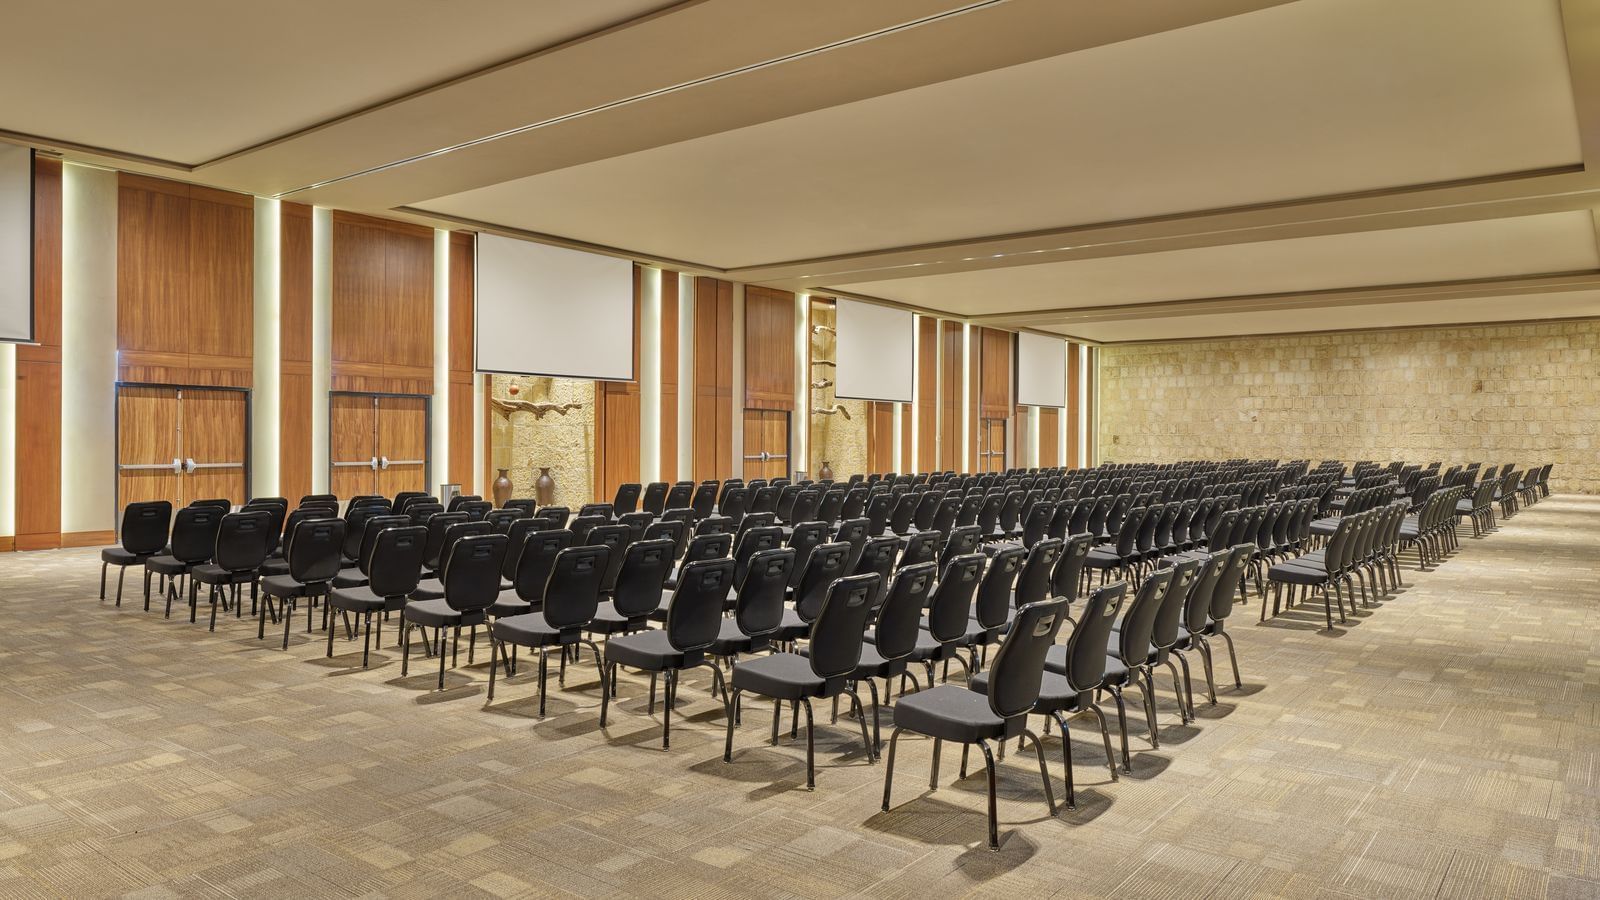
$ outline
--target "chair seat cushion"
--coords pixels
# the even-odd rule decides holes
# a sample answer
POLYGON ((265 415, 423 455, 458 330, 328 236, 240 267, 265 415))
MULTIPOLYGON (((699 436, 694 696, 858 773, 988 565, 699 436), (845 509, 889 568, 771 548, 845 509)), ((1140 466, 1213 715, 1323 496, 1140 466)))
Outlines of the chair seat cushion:
POLYGON ((637 618, 627 618, 617 611, 613 602, 607 601, 600 604, 593 619, 588 627, 589 631, 604 634, 611 634, 639 630, 645 627, 649 617, 637 618))
MULTIPOLYGON (((894 673, 890 671, 894 663, 905 663, 904 656, 892 661, 885 658, 873 643, 863 643, 861 657, 856 670, 851 677, 855 679, 861 679, 885 677, 894 673)), ((809 646, 801 646, 797 652, 803 656, 809 657, 809 646)))
POLYGON ((286 574, 261 577, 260 582, 262 592, 270 596, 282 598, 325 594, 327 589, 327 583, 303 583, 286 574))
POLYGON ((783 641, 792 641, 807 637, 810 633, 811 624, 803 620, 795 609, 791 607, 785 607, 779 626, 770 637, 772 640, 783 641))
POLYGON ((606 662, 649 671, 660 671, 683 666, 685 655, 671 645, 666 630, 655 629, 612 637, 607 640, 605 647, 606 662))
POLYGON ((521 599, 514 589, 509 591, 501 591, 496 600, 488 609, 489 615, 499 618, 526 614, 533 611, 532 604, 521 599))
POLYGON ((483 610, 459 611, 451 607, 443 598, 409 602, 404 608, 404 618, 413 623, 427 627, 443 627, 478 624, 484 621, 483 610))
POLYGON ((386 601, 372 592, 371 588, 365 585, 340 587, 335 579, 335 588, 329 595, 328 605, 333 608, 353 611, 357 613, 383 611, 386 607, 386 601))
MULTIPOLYGON (((1125 662, 1111 653, 1109 647, 1106 656, 1106 669, 1102 684, 1120 685, 1128 682, 1129 670, 1125 662)), ((1064 674, 1067 670, 1067 645, 1054 645, 1047 650, 1045 665, 1046 673, 1064 674)), ((1058 692, 1064 696, 1072 693, 1066 683, 1064 676, 1058 692)))
POLYGON ((147 570, 154 573, 164 575, 179 575, 187 573, 191 566, 169 555, 158 555, 147 558, 144 564, 147 570))
POLYGON ((1341 518, 1339 517, 1325 517, 1312 521, 1309 528, 1311 534, 1321 536, 1329 536, 1336 532, 1341 518))
POLYGON ((1292 584, 1311 585, 1317 585, 1327 580, 1329 574, 1319 565, 1297 564, 1292 562, 1275 564, 1268 569, 1268 580, 1292 584))
POLYGON ((894 720, 897 727, 930 737, 966 743, 1001 737, 1005 730, 1005 721, 991 710, 986 693, 979 693, 975 682, 972 690, 945 684, 900 697, 894 705, 894 720))
POLYGON ((791 700, 821 696, 825 681, 814 673, 807 658, 793 653, 778 653, 741 662, 735 666, 732 679, 732 687, 748 692, 776 699, 791 700))
MULTIPOLYGON (((510 616, 497 620, 493 626, 492 633, 495 638, 521 646, 535 647, 555 645, 561 643, 563 636, 560 630, 550 625, 545 619, 542 612, 531 612, 526 614, 510 616)), ((571 638, 567 643, 576 643, 578 636, 575 630, 569 630, 571 638)))
MULTIPOLYGON (((780 637, 781 630, 755 637, 748 636, 741 630, 735 618, 727 617, 722 620, 718 636, 707 652, 711 656, 728 656, 736 654, 750 653, 768 646, 772 640, 790 640, 791 638, 780 637)), ((786 610, 785 625, 792 611, 786 610)), ((795 622, 799 621, 795 615, 795 622)))
POLYGON ((199 583, 219 585, 224 585, 237 583, 246 584, 255 579, 256 573, 252 570, 246 570, 238 572, 232 572, 212 563, 206 563, 193 567, 190 571, 190 577, 199 583))
POLYGON ((280 557, 275 558, 269 558, 259 569, 260 574, 264 576, 275 575, 287 575, 290 571, 288 561, 280 557))
POLYGON ((444 593, 441 580, 437 578, 430 578, 419 581, 418 586, 410 595, 411 599, 418 601, 438 600, 444 598, 444 593))
POLYGON ((132 553, 119 546, 101 549, 101 558, 103 562, 115 565, 126 566, 141 564, 151 558, 152 554, 138 554, 132 553))
POLYGON ((339 574, 334 577, 331 583, 334 588, 346 588, 362 586, 368 583, 368 577, 357 569, 342 569, 339 574))

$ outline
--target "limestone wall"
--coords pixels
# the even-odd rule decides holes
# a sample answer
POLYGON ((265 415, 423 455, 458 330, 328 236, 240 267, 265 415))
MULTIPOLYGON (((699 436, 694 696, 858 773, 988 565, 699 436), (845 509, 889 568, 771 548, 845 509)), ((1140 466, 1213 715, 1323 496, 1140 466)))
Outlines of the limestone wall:
MULTIPOLYGON (((854 400, 837 401, 850 416, 847 420, 842 412, 824 416, 813 411, 810 415, 810 429, 808 470, 814 477, 819 472, 823 461, 829 461, 836 481, 846 481, 851 474, 867 474, 867 402, 854 400)), ((833 331, 817 331, 814 327, 810 342, 812 359, 836 359, 836 337, 833 331)), ((835 327, 836 315, 833 307, 817 304, 812 307, 811 321, 813 325, 835 327)), ((810 390, 811 406, 813 410, 832 406, 836 401, 832 386, 810 390)), ((827 366, 812 371, 811 379, 833 378, 833 370, 827 366)))
POLYGON ((1600 466, 1595 435, 1600 422, 1600 321, 1520 324, 1105 346, 1101 352, 1101 449, 1106 461, 1140 461, 1182 458, 1321 458, 1459 462, 1514 463, 1521 469, 1551 461, 1553 490, 1600 494, 1600 466))
MULTIPOLYGON (((530 412, 494 413, 491 436, 492 460, 496 468, 508 468, 515 497, 532 497, 541 466, 549 466, 556 483, 556 503, 576 509, 593 497, 595 406, 595 382, 583 380, 495 375, 492 380, 493 397, 540 403, 580 403, 581 407, 562 414, 548 413, 539 418, 530 412), (519 389, 514 399, 508 392, 513 384, 519 389)), ((491 480, 498 473, 489 472, 491 480)))

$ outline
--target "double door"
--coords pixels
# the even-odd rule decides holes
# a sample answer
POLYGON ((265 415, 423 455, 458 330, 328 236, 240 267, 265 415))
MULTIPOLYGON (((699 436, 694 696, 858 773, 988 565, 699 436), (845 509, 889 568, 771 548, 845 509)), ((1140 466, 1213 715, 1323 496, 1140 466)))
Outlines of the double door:
POLYGON ((330 394, 330 491, 342 498, 370 494, 392 496, 402 491, 428 491, 429 398, 425 396, 343 392, 330 394))
POLYGON ((249 441, 248 390, 121 383, 117 387, 117 522, 127 503, 165 499, 178 507, 199 499, 226 499, 237 505, 246 502, 249 441))
POLYGON ((981 418, 979 430, 979 472, 1002 472, 1006 470, 1006 428, 1007 420, 1003 418, 981 418))
POLYGON ((780 410, 746 409, 744 415, 743 477, 747 480, 759 478, 771 479, 790 476, 790 413, 780 410))

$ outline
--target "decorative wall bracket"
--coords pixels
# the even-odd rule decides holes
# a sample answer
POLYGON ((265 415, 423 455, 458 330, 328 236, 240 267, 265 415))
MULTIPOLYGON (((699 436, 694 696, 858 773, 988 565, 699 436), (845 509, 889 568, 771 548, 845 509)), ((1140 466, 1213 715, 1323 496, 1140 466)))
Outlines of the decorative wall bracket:
POLYGON ((491 401, 494 407, 509 418, 511 413, 519 411, 532 413, 536 418, 542 419, 546 414, 553 413, 564 416, 570 411, 582 408, 583 403, 554 403, 546 402, 536 403, 519 400, 506 400, 492 396, 491 401))
POLYGON ((813 358, 810 362, 810 366, 837 366, 836 361, 818 358, 813 358))
POLYGON ((812 381, 809 386, 813 389, 820 390, 825 389, 834 385, 834 380, 824 378, 812 381))
POLYGON ((842 414, 846 420, 851 420, 852 417, 848 409, 837 402, 830 406, 826 407, 813 408, 812 413, 820 415, 829 415, 842 414))

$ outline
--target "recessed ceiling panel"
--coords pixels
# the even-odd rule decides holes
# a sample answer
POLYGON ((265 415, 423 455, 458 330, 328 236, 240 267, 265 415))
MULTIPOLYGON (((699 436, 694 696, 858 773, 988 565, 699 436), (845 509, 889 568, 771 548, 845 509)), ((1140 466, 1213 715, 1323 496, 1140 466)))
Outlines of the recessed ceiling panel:
POLYGON ((1435 325, 1449 325, 1600 316, 1600 291, 1576 291, 1508 297, 1459 299, 1248 313, 1215 314, 1080 325, 1069 329, 1073 334, 1090 340, 1110 342, 1157 341, 1192 338, 1435 325))
POLYGON ((1600 268, 1592 213, 1584 211, 1340 234, 981 270, 872 282, 836 285, 832 288, 965 315, 1096 306, 1168 300, 1292 292, 1581 271, 1600 268))
POLYGON ((202 0, 156 0, 138 3, 84 0, 71 3, 7 3, 0 35, 0 129, 192 164, 206 161, 514 57, 569 40, 668 5, 666 0, 478 0, 468 3, 425 0, 281 0, 262 3, 221 3, 202 0))
POLYGON ((861 101, 418 203, 428 210, 677 259, 734 267, 1000 234, 1461 179, 1574 164, 1581 154, 1557 0, 1304 0, 1294 3, 861 101))

